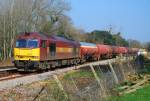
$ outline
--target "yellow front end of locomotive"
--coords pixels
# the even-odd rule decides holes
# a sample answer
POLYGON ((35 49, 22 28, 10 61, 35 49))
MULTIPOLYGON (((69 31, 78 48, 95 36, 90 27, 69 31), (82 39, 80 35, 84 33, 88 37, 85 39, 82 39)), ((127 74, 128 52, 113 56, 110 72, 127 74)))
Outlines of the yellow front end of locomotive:
POLYGON ((28 48, 14 48, 14 60, 25 60, 38 61, 40 60, 40 48, 32 48, 34 49, 28 48))

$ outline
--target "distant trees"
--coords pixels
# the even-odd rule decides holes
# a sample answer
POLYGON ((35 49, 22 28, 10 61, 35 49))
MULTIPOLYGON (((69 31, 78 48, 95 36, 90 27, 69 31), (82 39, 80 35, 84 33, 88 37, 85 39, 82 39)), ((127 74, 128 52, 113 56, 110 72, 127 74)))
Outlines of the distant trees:
POLYGON ((58 28, 57 35, 65 37, 70 39, 77 40, 79 41, 80 39, 81 34, 79 30, 73 26, 73 25, 70 18, 66 16, 64 16, 60 18, 60 22, 58 23, 60 23, 60 27, 58 28))
POLYGON ((128 46, 129 44, 127 40, 126 40, 122 37, 120 32, 118 32, 118 33, 113 35, 113 39, 115 43, 115 45, 120 46, 128 46))
POLYGON ((96 43, 94 42, 99 43, 112 44, 114 44, 114 40, 112 40, 112 35, 107 31, 102 31, 96 30, 92 32, 86 35, 89 35, 87 37, 87 41, 92 42, 93 42, 96 43))
POLYGON ((148 43, 145 43, 145 49, 147 49, 150 53, 150 42, 146 42, 148 43))
POLYGON ((85 35, 87 35, 86 39, 87 37, 86 41, 91 42, 105 44, 113 45, 124 46, 128 46, 128 43, 126 39, 125 41, 124 37, 123 39, 120 32, 116 34, 111 34, 110 31, 102 31, 96 30, 94 31, 85 35))
POLYGON ((128 40, 129 46, 130 47, 142 48, 142 45, 139 41, 130 39, 128 40))

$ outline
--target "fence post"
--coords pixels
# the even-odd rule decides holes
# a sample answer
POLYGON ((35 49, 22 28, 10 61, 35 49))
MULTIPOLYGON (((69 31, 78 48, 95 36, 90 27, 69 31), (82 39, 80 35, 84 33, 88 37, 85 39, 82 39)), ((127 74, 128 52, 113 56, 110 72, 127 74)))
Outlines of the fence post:
POLYGON ((96 79, 99 85, 102 90, 103 95, 106 96, 106 93, 104 88, 100 81, 100 80, 93 66, 91 64, 90 67, 94 75, 94 76, 96 79))
POLYGON ((113 73, 114 79, 117 85, 119 82, 117 76, 115 72, 111 63, 109 62, 111 61, 108 61, 109 65, 110 68, 112 73, 113 73))
POLYGON ((62 90, 64 94, 66 99, 68 99, 68 97, 64 90, 62 85, 60 81, 57 76, 58 75, 53 75, 53 77, 58 85, 58 86, 61 90, 61 92, 62 90))

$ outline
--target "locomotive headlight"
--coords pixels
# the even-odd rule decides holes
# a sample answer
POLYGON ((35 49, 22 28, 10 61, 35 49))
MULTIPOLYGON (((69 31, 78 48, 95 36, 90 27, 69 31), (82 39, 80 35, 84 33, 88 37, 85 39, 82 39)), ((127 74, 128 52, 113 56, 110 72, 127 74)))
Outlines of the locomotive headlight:
POLYGON ((17 55, 15 56, 18 58, 23 58, 23 56, 17 55))

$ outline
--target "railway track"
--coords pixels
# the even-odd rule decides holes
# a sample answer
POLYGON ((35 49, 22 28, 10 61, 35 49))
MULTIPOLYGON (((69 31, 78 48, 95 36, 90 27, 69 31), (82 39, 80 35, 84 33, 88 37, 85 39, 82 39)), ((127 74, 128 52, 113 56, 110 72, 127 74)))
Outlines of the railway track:
MULTIPOLYGON (((16 78, 23 77, 23 76, 31 75, 31 73, 22 73, 17 71, 17 68, 14 67, 2 67, 0 68, 0 83, 1 81, 6 81, 6 80, 16 79, 16 78)), ((33 73, 32 73, 33 74, 33 73)))
POLYGON ((0 77, 0 81, 9 80, 9 79, 13 79, 24 76, 20 74, 12 74, 10 75, 9 73, 9 75, 2 77, 0 77))
POLYGON ((10 72, 6 71, 4 72, 0 72, 0 82, 4 81, 11 80, 23 77, 37 74, 39 73, 26 73, 15 71, 8 71, 10 72))
POLYGON ((0 68, 0 72, 11 71, 16 71, 18 69, 14 67, 9 66, 11 67, 2 67, 0 68))
POLYGON ((15 75, 14 75, 17 70, 17 68, 11 67, 1 67, 0 70, 0 81, 6 80, 10 78, 15 77, 15 75))

